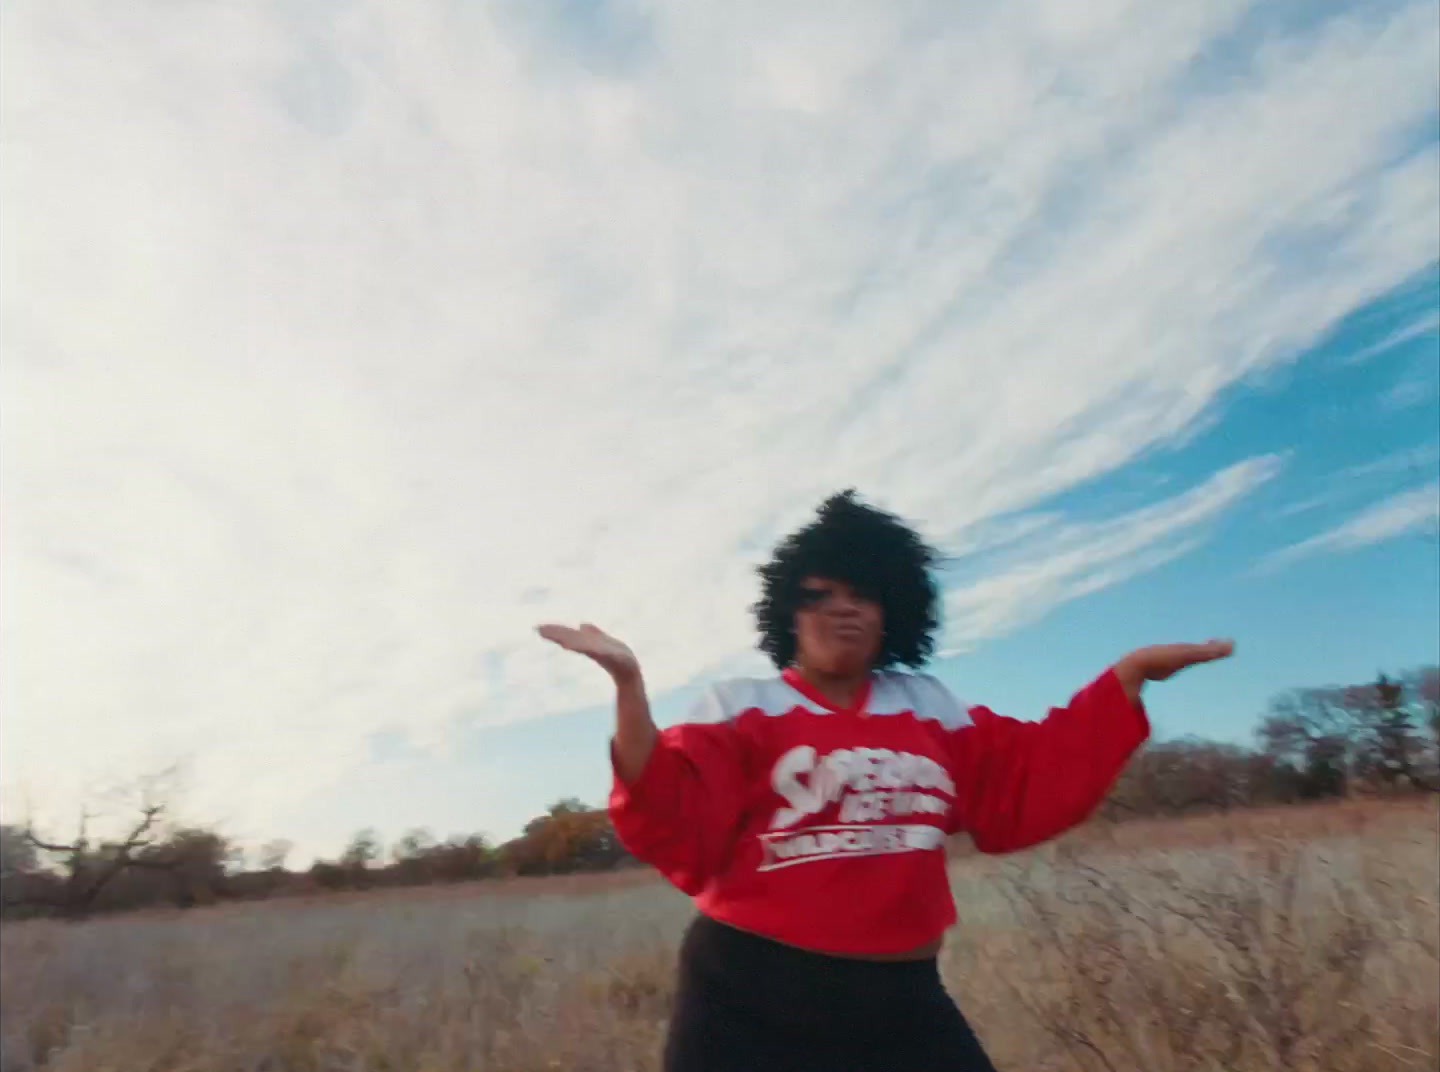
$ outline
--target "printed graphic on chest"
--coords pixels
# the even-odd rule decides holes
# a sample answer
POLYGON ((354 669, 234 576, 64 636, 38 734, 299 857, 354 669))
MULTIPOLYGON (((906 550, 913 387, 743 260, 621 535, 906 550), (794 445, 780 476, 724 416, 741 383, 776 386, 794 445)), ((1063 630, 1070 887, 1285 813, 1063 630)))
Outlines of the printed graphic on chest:
POLYGON ((785 829, 838 803, 835 819, 839 824, 883 822, 887 819, 947 815, 956 790, 944 766, 929 755, 896 747, 842 747, 823 752, 810 744, 791 747, 778 757, 771 769, 770 787, 787 803, 775 811, 768 828, 772 831, 785 829))

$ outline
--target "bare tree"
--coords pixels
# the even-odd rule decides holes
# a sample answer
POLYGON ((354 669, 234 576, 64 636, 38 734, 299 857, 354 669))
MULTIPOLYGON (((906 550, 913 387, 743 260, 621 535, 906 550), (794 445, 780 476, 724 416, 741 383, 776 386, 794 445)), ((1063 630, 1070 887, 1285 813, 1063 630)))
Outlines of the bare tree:
POLYGON ((1364 754, 1369 770, 1377 780, 1389 787, 1404 786, 1440 792, 1440 782, 1434 769, 1431 729, 1426 723, 1434 721, 1433 713, 1427 711, 1420 682, 1389 679, 1382 674, 1375 684, 1358 689, 1348 690, 1365 747, 1364 754))
POLYGON ((398 863, 423 857, 434 850, 436 843, 434 835, 425 827, 409 829, 393 846, 391 855, 394 861, 398 863))
POLYGON ((286 839, 281 838, 268 841, 260 848, 258 860, 260 870, 277 871, 284 869, 286 861, 293 850, 293 843, 286 839))
POLYGON ((1392 679, 1382 674, 1372 684, 1298 690, 1275 699, 1257 734, 1266 753, 1300 772, 1303 796, 1341 795, 1352 778, 1374 787, 1440 790, 1437 749, 1440 744, 1440 713, 1434 667, 1427 667, 1392 679))
POLYGON ((370 868, 382 855, 383 848, 376 832, 371 828, 365 828, 354 835, 351 841, 342 854, 339 863, 350 884, 361 887, 368 886, 372 877, 370 868))
POLYGON ((157 802, 148 802, 141 805, 139 818, 120 840, 105 843, 93 851, 87 831, 92 817, 88 810, 82 809, 76 836, 69 844, 45 841, 27 824, 24 837, 34 849, 59 858, 65 874, 60 903, 54 906, 65 917, 75 919, 87 916, 102 892, 129 867, 161 866, 140 856, 141 852, 153 845, 157 825, 165 813, 165 806, 157 802))
POLYGON ((97 817, 89 806, 82 807, 74 836, 65 842, 41 836, 32 820, 23 824, 21 838, 32 851, 50 858, 53 869, 39 876, 47 881, 28 883, 23 903, 27 908, 50 911, 70 919, 86 918, 102 903, 135 905, 168 899, 181 907, 216 899, 233 851, 227 839, 213 831, 195 827, 181 827, 168 822, 173 813, 179 767, 173 767, 102 795, 112 807, 133 810, 133 816, 117 835, 97 840, 90 831, 97 817))
POLYGON ((26 836, 26 831, 24 827, 8 824, 0 824, 0 875, 8 875, 33 871, 38 865, 38 857, 35 847, 26 836))

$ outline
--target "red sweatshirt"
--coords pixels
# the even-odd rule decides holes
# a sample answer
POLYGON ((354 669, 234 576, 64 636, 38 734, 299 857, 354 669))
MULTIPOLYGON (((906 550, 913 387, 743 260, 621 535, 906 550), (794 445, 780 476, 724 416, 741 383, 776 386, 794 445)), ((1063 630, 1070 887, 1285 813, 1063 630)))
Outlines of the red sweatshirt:
POLYGON ((661 731, 642 774, 628 786, 616 774, 608 808, 624 845, 692 897, 702 914, 791 945, 837 953, 890 953, 916 948, 939 935, 957 919, 945 864, 945 835, 967 831, 982 852, 1003 853, 1036 845, 1081 822, 1092 812, 1150 728, 1143 706, 1131 702, 1110 670, 1040 722, 1017 721, 959 701, 933 676, 877 672, 849 709, 838 709, 789 670, 777 679, 731 680, 708 688, 688 721, 661 731))

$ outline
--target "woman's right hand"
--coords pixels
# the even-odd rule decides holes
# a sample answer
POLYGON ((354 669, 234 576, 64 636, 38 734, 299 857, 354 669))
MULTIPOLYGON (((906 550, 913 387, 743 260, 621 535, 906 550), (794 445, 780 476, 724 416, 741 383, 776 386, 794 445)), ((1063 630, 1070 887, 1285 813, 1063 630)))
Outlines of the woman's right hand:
POLYGON ((541 637, 565 649, 588 657, 608 673, 617 684, 635 681, 641 676, 638 659, 628 645, 586 622, 577 628, 558 624, 540 625, 537 631, 541 637))
POLYGON ((633 784, 641 775, 655 746, 657 731, 652 720, 637 658, 627 645, 587 622, 578 628, 555 624, 543 625, 537 628, 541 637, 567 650, 586 656, 610 674, 616 686, 616 728, 613 740, 613 754, 616 773, 625 784, 633 784))

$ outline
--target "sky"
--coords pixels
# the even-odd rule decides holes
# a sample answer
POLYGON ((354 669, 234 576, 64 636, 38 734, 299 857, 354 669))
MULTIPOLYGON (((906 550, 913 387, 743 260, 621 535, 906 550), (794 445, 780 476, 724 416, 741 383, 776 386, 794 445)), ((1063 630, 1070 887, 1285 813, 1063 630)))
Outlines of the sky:
POLYGON ((1133 646, 1233 635, 1237 657, 1151 689, 1155 733, 1246 741, 1274 694, 1440 660, 1440 4, 1425 2, 1035 0, 1010 4, 545 0, 211 4, 76 0, 0 7, 0 809, 60 826, 97 792, 178 763, 177 808, 250 844, 285 836, 303 857, 336 851, 354 830, 513 833, 556 798, 606 794, 607 682, 597 669, 536 639, 537 622, 595 620, 638 650, 661 724, 681 720, 698 688, 719 676, 764 674, 748 614, 758 562, 827 495, 846 486, 910 520, 946 553, 943 653, 929 668, 966 700, 1039 718, 1133 646))

